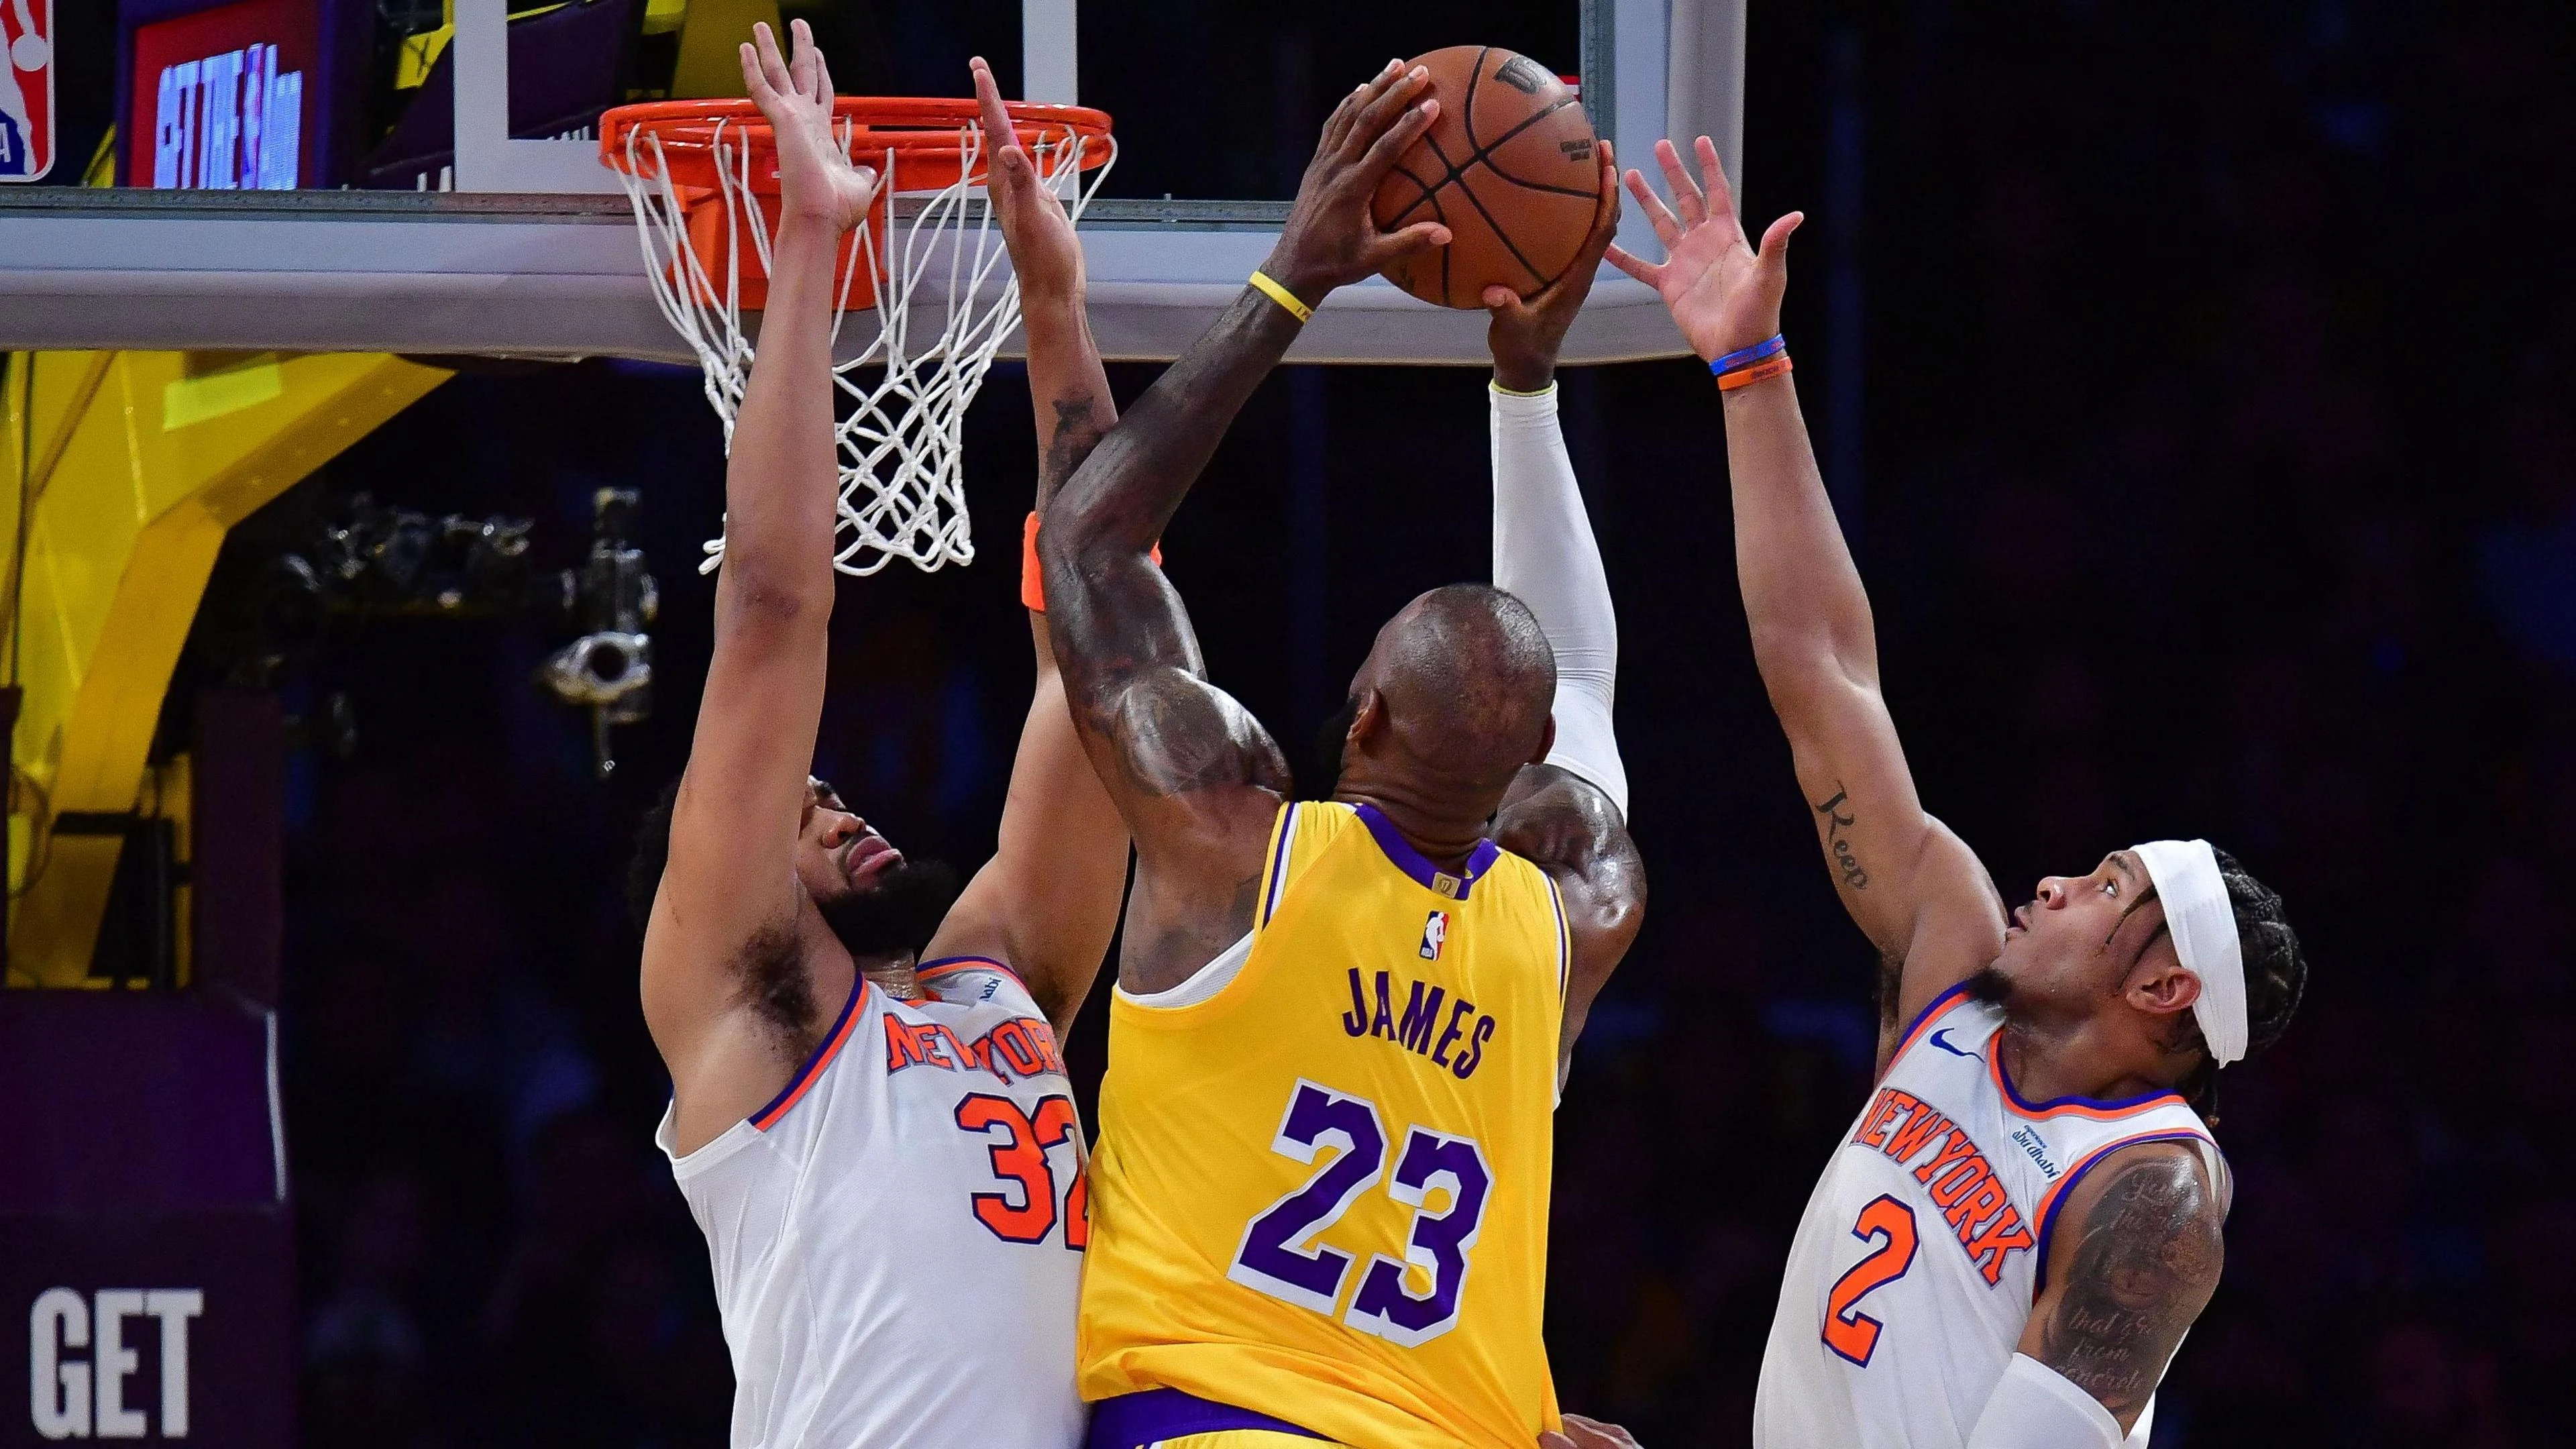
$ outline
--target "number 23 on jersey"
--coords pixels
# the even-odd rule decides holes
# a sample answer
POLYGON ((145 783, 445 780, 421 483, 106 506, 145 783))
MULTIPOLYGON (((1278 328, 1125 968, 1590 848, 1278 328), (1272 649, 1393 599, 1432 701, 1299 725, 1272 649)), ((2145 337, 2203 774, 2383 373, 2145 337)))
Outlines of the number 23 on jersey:
POLYGON ((1392 1153, 1383 1117, 1374 1102, 1301 1079, 1289 1099, 1271 1150, 1302 1164, 1322 1164, 1304 1183, 1248 1222, 1227 1277, 1237 1283, 1327 1316, 1334 1316, 1357 1259, 1321 1241, 1365 1192, 1382 1184, 1386 1195, 1412 1211, 1403 1259, 1373 1253, 1340 1320, 1352 1329, 1414 1348, 1457 1326, 1467 1272, 1493 1182, 1485 1154, 1474 1140, 1412 1125, 1392 1153))

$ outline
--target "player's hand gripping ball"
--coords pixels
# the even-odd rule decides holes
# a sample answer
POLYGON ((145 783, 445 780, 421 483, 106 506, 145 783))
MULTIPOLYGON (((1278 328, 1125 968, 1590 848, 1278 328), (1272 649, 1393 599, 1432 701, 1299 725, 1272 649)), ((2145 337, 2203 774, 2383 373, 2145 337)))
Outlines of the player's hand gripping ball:
POLYGON ((1422 300, 1452 308, 1480 308, 1486 287, 1503 285, 1525 298, 1543 290, 1575 262, 1592 228, 1600 196, 1595 133, 1573 91, 1536 60, 1497 47, 1461 46, 1436 50, 1407 63, 1431 72, 1425 95, 1439 99, 1439 114, 1422 137, 1399 157, 1372 197, 1372 218, 1384 232, 1430 220, 1450 228, 1453 241, 1401 260, 1383 273, 1389 281, 1422 300))

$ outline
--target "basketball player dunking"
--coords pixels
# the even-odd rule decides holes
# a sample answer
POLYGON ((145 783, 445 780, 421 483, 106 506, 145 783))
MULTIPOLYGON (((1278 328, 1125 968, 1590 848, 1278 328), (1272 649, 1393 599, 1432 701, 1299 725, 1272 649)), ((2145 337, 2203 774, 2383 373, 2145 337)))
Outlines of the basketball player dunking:
MULTIPOLYGON (((1392 64, 1335 110, 1264 271, 1110 433, 1049 507, 1040 548, 1059 657, 1080 733, 1138 845, 1102 1101, 1080 1353, 1095 1446, 1341 1443, 1380 1449, 1528 1445, 1561 1427, 1541 1337, 1553 1103, 1568 1045, 1642 917, 1643 872, 1611 789, 1625 789, 1607 722, 1607 592, 1572 483, 1536 502, 1499 479, 1497 528, 1505 581, 1528 571, 1534 600, 1576 601, 1598 651, 1581 690, 1564 691, 1541 618, 1501 588, 1459 584, 1420 595, 1382 629, 1356 677, 1331 801, 1295 804, 1283 756, 1259 723, 1207 680, 1188 616, 1147 555, 1241 407, 1327 293, 1447 237, 1432 223, 1380 234, 1367 201, 1395 157, 1435 115, 1420 72, 1392 64)), ((1533 368, 1500 381, 1520 392, 1543 390, 1571 305, 1502 310, 1497 331, 1552 329, 1533 368)), ((1615 176, 1603 155, 1601 225, 1573 274, 1587 279, 1616 215, 1615 176)))
MULTIPOLYGON (((1082 1136, 1057 1044, 1106 953, 1126 872, 1127 836, 1072 730, 1041 615, 1032 615, 1039 673, 992 859, 960 893, 941 869, 909 861, 808 772, 825 691, 837 487, 829 336, 838 240, 865 215, 876 180, 832 143, 830 77, 801 20, 788 63, 763 25, 743 54, 746 85, 776 134, 781 211, 760 349, 731 446, 713 656, 687 766, 667 809, 647 824, 635 879, 649 907, 641 968, 644 1015, 675 1086, 658 1138, 707 1241, 737 1384, 731 1439, 737 1447, 1066 1449, 1080 1440, 1085 1415, 1074 1385, 1074 1333, 1085 1231, 1082 1136)), ((1040 505, 1109 424, 1112 401, 1082 313, 1081 255, 1069 222, 1016 146, 996 153, 991 191, 1021 288, 1042 457, 1040 505)), ((976 64, 988 136, 1011 135, 987 69, 976 64)))
POLYGON ((1778 335, 1792 213, 1749 248, 1711 142, 1698 140, 1705 198, 1668 141, 1657 148, 1678 216, 1632 171, 1627 179, 1670 257, 1658 266, 1614 250, 1612 261, 1660 291, 1685 337, 1720 376, 1740 580, 1757 658, 1844 904, 1885 961, 1878 1085, 1829 1162, 1795 1237, 1759 1383, 1753 1441, 1764 1449, 2069 1449, 2146 1443, 2154 1388, 2219 1279, 2230 1176, 2204 1121, 2217 1070, 2277 1040, 2297 1005, 2307 970, 2277 897, 2204 841, 2159 841, 2112 853, 2086 875, 2042 879, 2034 901, 2008 912, 1978 857, 1921 805, 1878 683, 1871 610, 1820 479, 1778 335))

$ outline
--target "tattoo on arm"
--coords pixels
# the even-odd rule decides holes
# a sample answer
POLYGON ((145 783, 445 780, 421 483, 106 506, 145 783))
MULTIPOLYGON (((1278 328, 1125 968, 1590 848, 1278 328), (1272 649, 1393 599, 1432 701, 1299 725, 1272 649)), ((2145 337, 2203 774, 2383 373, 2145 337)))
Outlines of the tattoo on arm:
POLYGON ((1095 400, 1088 396, 1051 400, 1056 422, 1042 457, 1037 490, 1037 507, 1040 513, 1101 440, 1107 430, 1097 421, 1095 400))
POLYGON ((2101 1402, 2126 1427, 2150 1398, 2181 1337, 2213 1292, 2224 1256, 2217 1211, 2196 1167, 2180 1155, 2157 1154, 2123 1165, 2089 1212, 2054 1311, 2041 1330, 2042 1361, 2101 1402))
POLYGON ((1496 819, 1496 843, 1545 868, 1588 877, 1613 857, 1636 855, 1617 810, 1600 790, 1561 766, 1544 763, 1522 766, 1508 789, 1496 819))
POLYGON ((1111 689, 1094 693, 1088 703, 1094 729, 1114 743, 1126 775, 1140 793, 1149 797, 1171 797, 1214 786, 1250 783, 1285 793, 1290 787, 1284 760, 1257 722, 1232 699, 1194 677, 1166 669, 1137 679, 1117 681, 1111 689))
MULTIPOLYGON (((1051 611, 1050 637, 1084 743, 1147 854, 1157 833, 1134 814, 1141 802, 1246 784, 1280 793, 1287 771, 1274 743, 1239 705, 1208 684, 1188 612, 1146 555, 1200 476, 1236 413, 1297 335, 1294 319, 1249 286, 1209 331, 1157 380, 1112 428, 1105 428, 1047 505, 1038 547, 1051 611)), ((1091 432, 1099 422, 1076 410, 1062 417, 1060 436, 1091 432)))
POLYGON ((1596 996, 1633 944, 1647 903, 1648 887, 1642 857, 1620 813, 1600 789, 1561 767, 1542 763, 1521 767, 1494 822, 1495 843, 1538 866, 1557 882, 1574 953, 1560 1034, 1560 1074, 1571 1063, 1571 1054, 1596 996))
POLYGON ((1815 805, 1814 809, 1825 821, 1824 832, 1828 847, 1845 885, 1856 891, 1867 891, 1871 878, 1855 857, 1847 832, 1857 823, 1856 814, 1850 811, 1846 790, 1837 782, 1837 792, 1829 799, 1815 805))

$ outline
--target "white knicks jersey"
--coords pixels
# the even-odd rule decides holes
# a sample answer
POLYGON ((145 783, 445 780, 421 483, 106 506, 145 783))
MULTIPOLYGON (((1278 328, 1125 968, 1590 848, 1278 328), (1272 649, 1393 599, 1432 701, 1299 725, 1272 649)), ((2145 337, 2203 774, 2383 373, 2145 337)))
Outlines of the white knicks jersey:
MULTIPOLYGON (((674 1175, 709 1245, 716 1293, 737 1384, 731 1424, 734 1449, 1075 1449, 1087 1419, 1075 1387, 1075 1329, 1087 1226, 1083 1136, 1053 1032, 1018 978, 994 961, 958 958, 924 964, 919 977, 932 999, 905 1003, 863 980, 815 1054, 766 1108, 687 1156, 672 1155, 674 1175)), ((672 1124, 667 1111, 656 1140, 670 1155, 672 1124)))
MULTIPOLYGON (((2016 1349, 2039 1291, 2057 1212, 2076 1183, 2112 1150, 2144 1141, 2186 1139, 2199 1147, 2224 1203, 2228 1169, 2200 1117, 2171 1091, 2116 1102, 2068 1097, 2034 1105, 2018 1097, 1990 1047, 2003 1022, 2002 1009, 1970 999, 1961 985, 1936 998, 1908 1029, 1873 1096, 1840 1142, 1806 1208, 1792 1246, 1758 1386, 1753 1441, 1758 1449, 1961 1449, 2016 1349)), ((2126 1442, 2145 1449, 2152 1422, 2152 1401, 2126 1442)))

